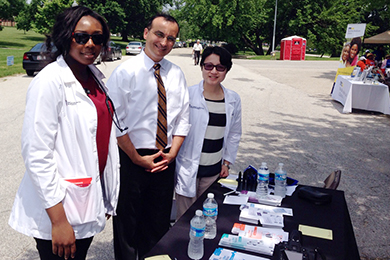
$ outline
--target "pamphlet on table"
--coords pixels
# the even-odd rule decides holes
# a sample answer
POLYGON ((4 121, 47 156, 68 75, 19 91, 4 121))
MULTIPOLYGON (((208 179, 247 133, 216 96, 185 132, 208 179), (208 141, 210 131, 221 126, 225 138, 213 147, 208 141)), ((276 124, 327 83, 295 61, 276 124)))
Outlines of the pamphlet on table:
POLYGON ((210 260, 227 260, 225 259, 232 260, 268 260, 268 259, 260 257, 242 253, 234 251, 224 248, 217 248, 214 252, 209 259, 210 260))
POLYGON ((279 207, 270 206, 261 204, 247 203, 246 205, 242 205, 240 209, 241 211, 239 218, 240 221, 246 222, 254 224, 258 224, 259 220, 262 226, 278 227, 283 228, 283 215, 292 216, 293 214, 292 209, 279 207))

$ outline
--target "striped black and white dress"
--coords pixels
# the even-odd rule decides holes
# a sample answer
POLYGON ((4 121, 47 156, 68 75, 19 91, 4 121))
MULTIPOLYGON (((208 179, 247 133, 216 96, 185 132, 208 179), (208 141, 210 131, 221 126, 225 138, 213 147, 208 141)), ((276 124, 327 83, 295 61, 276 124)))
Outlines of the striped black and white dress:
POLYGON ((206 104, 208 108, 209 114, 209 120, 204 139, 197 177, 199 178, 206 177, 210 177, 220 173, 221 169, 222 159, 222 153, 226 121, 225 100, 212 100, 206 99, 206 104))

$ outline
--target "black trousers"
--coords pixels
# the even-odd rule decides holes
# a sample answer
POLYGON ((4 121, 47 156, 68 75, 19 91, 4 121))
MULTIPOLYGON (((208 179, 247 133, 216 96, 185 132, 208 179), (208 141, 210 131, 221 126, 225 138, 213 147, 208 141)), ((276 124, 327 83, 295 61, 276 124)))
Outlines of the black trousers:
POLYGON ((198 65, 200 60, 200 51, 195 51, 194 55, 195 53, 195 64, 198 65))
MULTIPOLYGON (((120 260, 128 259, 135 260, 137 255, 141 259, 160 239, 170 228, 170 215, 172 204, 174 184, 175 161, 169 165, 168 169, 162 172, 154 173, 146 172, 145 169, 133 163, 126 153, 119 148, 121 169, 120 170, 120 186, 119 199, 117 209, 117 216, 113 216, 114 243, 115 259, 120 260)), ((141 156, 154 154, 158 151, 146 149, 139 149, 138 152, 141 156)))
MULTIPOLYGON (((52 241, 50 240, 46 240, 35 238, 34 238, 36 242, 36 246, 41 260, 57 260, 64 259, 64 255, 63 257, 59 257, 58 255, 54 255, 52 251, 52 241)), ((68 257, 70 258, 68 259, 76 260, 85 260, 87 255, 87 253, 93 239, 93 237, 89 237, 91 238, 81 239, 77 239, 76 242, 76 251, 75 258, 68 257)))

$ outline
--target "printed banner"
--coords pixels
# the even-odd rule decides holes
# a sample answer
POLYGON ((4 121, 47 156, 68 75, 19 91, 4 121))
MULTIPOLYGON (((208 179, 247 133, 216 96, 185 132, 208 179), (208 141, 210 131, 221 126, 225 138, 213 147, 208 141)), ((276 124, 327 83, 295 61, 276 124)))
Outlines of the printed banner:
POLYGON ((362 38, 365 32, 366 24, 348 24, 345 36, 346 37, 340 57, 340 61, 336 76, 334 81, 336 81, 338 75, 351 75, 351 74, 359 59, 359 53, 361 50, 363 41, 362 38))

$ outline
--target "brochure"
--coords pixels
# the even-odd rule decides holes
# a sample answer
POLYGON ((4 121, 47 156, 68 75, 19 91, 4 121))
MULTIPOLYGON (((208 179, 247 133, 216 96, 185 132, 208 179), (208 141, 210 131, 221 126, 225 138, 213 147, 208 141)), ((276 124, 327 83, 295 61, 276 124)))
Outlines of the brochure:
POLYGON ((274 249, 275 244, 268 240, 252 239, 254 238, 243 237, 236 235, 227 234, 223 234, 219 243, 219 246, 223 246, 252 252, 259 253, 272 256, 274 249))
POLYGON ((270 240, 275 244, 277 244, 284 241, 288 241, 288 238, 289 234, 282 229, 276 228, 263 228, 258 226, 254 226, 240 223, 234 223, 231 233, 234 234, 244 237, 246 237, 258 239, 270 240))
POLYGON ((268 260, 268 259, 261 257, 251 255, 238 252, 234 251, 224 248, 216 248, 216 249, 212 255, 210 256, 209 260, 268 260))

